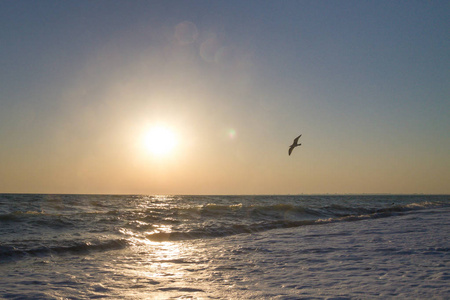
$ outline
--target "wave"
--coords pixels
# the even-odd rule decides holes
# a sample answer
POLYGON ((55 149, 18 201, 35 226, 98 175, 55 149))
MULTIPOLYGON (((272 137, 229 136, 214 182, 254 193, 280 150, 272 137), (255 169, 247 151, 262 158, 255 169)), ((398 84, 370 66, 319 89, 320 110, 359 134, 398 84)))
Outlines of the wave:
POLYGON ((28 249, 21 249, 11 246, 0 245, 0 262, 2 262, 22 258, 29 256, 43 256, 55 254, 61 255, 68 254, 86 254, 95 251, 100 251, 117 250, 125 248, 130 244, 128 240, 124 239, 113 239, 109 240, 93 242, 82 242, 74 243, 71 245, 57 245, 48 247, 44 246, 28 249))
POLYGON ((0 214, 0 224, 14 226, 18 223, 23 223, 22 227, 23 226, 45 227, 59 229, 64 228, 68 228, 73 227, 74 223, 66 216, 59 214, 52 214, 40 211, 17 211, 10 213, 0 214))
POLYGON ((30 216, 45 215, 45 213, 41 211, 14 211, 16 212, 0 214, 0 221, 19 221, 23 219, 25 219, 25 217, 30 216))
POLYGON ((75 208, 67 204, 62 211, 46 209, 45 205, 41 203, 42 210, 29 211, 22 206, 20 211, 15 208, 10 208, 11 212, 0 212, 0 233, 2 237, 0 244, 0 262, 30 256, 76 254, 90 253, 92 251, 106 251, 120 249, 150 241, 173 241, 203 239, 261 232, 276 229, 320 225, 339 222, 350 222, 373 218, 389 217, 431 208, 450 207, 447 197, 440 201, 400 200, 395 203, 390 199, 376 199, 372 201, 365 199, 316 198, 299 199, 292 197, 284 197, 248 198, 243 196, 231 198, 181 198, 176 202, 153 202, 149 203, 133 202, 119 202, 120 199, 107 198, 92 205, 79 205, 75 208))
POLYGON ((178 209, 178 215, 182 215, 188 213, 205 216, 227 217, 230 216, 237 218, 244 217, 252 217, 257 219, 257 215, 263 218, 287 218, 291 217, 295 219, 299 218, 302 219, 335 218, 353 215, 382 214, 382 213, 391 214, 442 206, 444 203, 431 202, 426 201, 422 202, 405 204, 392 204, 388 206, 380 207, 369 207, 366 202, 362 206, 335 204, 322 206, 318 205, 297 205, 290 203, 283 203, 263 205, 259 204, 244 205, 244 204, 221 205, 213 204, 206 204, 201 206, 178 209))
POLYGON ((215 215, 216 221, 206 220, 200 224, 173 230, 169 232, 160 232, 156 231, 145 234, 145 238, 152 241, 166 241, 189 240, 203 238, 213 238, 240 234, 261 232, 274 229, 299 227, 303 226, 320 225, 339 222, 350 222, 371 219, 382 218, 401 215, 413 211, 442 206, 442 204, 429 202, 423 202, 404 205, 393 205, 390 207, 376 208, 354 207, 349 207, 341 205, 335 205, 314 209, 288 204, 281 204, 264 206, 258 205, 245 206, 241 205, 220 206, 214 205, 207 205, 197 208, 197 211, 220 210, 220 214, 215 215), (227 219, 225 212, 238 210, 247 210, 253 213, 253 218, 235 218, 232 223, 226 220, 222 221, 221 218, 227 219), (254 217, 256 214, 263 214, 265 218, 254 217), (297 214, 290 214, 293 212, 297 214))

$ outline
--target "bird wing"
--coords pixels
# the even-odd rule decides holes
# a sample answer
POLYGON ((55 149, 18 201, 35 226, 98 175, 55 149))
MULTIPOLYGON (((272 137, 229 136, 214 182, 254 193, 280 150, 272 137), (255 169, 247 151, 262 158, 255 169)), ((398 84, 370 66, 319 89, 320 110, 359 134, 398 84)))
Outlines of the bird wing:
POLYGON ((300 145, 302 145, 298 143, 298 141, 301 136, 301 134, 296 138, 294 139, 293 143, 290 147, 288 152, 290 156, 294 148, 300 145))

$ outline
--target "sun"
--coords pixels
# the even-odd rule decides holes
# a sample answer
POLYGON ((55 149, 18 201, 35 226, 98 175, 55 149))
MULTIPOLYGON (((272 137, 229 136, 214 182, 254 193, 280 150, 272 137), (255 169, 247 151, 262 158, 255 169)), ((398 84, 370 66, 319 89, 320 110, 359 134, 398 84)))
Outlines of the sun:
POLYGON ((143 138, 143 142, 145 149, 155 156, 159 157, 168 155, 173 151, 177 144, 177 139, 176 135, 173 130, 165 126, 156 126, 151 128, 145 133, 143 138))

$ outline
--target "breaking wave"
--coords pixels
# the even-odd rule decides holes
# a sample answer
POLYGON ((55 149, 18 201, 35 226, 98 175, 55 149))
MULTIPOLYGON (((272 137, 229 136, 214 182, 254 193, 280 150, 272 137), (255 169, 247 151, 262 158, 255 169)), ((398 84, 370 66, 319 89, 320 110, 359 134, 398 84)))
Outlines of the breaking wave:
POLYGON ((0 262, 32 256, 80 254, 121 249, 142 243, 215 238, 239 234, 248 234, 276 229, 329 224, 339 222, 349 222, 370 219, 391 217, 405 214, 437 211, 443 207, 450 207, 448 196, 376 196, 372 197, 356 196, 209 196, 140 196, 76 195, 0 195, 0 262))
POLYGON ((128 241, 124 239, 117 239, 113 240, 108 240, 100 242, 82 242, 74 243, 73 241, 71 245, 48 246, 44 246, 36 247, 29 249, 21 249, 16 247, 10 246, 4 246, 0 245, 0 262, 5 260, 12 259, 22 258, 28 256, 43 256, 57 254, 61 255, 68 254, 86 254, 93 251, 103 251, 123 249, 129 245, 128 241))

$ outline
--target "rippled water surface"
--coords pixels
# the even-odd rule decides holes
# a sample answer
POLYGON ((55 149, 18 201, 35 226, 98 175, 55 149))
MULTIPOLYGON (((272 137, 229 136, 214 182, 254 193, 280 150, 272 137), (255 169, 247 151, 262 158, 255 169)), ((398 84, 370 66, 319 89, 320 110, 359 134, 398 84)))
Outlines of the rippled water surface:
POLYGON ((428 297, 445 300, 449 295, 449 248, 450 202, 448 196, 157 196, 91 195, 34 195, 2 194, 0 198, 0 297, 14 299, 84 299, 105 297, 115 299, 162 299, 179 298, 224 299, 277 298, 283 299, 340 297, 345 298, 417 298, 428 297))

